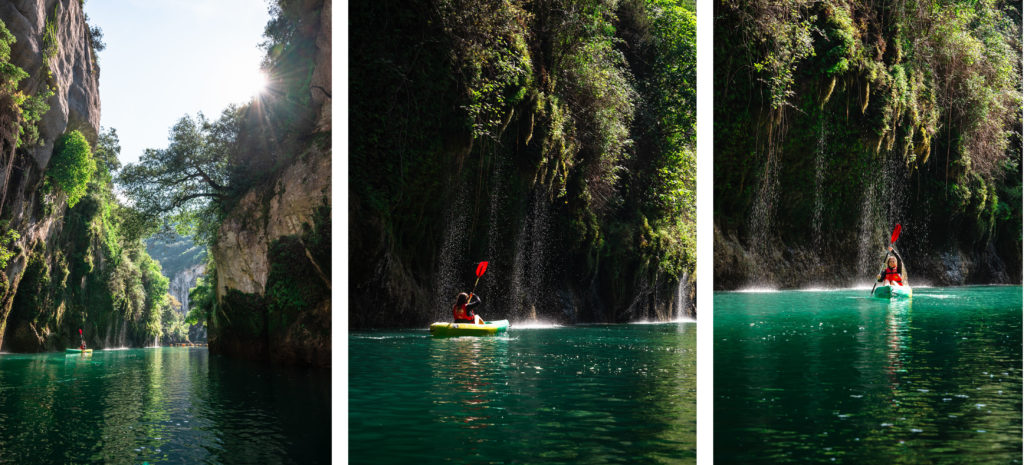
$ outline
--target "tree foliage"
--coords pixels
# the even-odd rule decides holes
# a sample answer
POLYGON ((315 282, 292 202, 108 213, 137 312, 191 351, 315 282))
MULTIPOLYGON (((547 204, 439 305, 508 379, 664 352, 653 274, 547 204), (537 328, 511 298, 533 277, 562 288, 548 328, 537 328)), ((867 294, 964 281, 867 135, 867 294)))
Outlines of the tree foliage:
POLYGON ((90 146, 84 135, 76 130, 62 136, 55 145, 54 153, 47 170, 47 175, 67 196, 68 205, 73 208, 86 192, 93 174, 96 170, 96 163, 92 155, 90 146))
POLYGON ((170 130, 169 143, 166 149, 147 149, 137 164, 128 164, 120 172, 118 180, 126 195, 134 200, 136 208, 148 219, 168 218, 181 229, 183 234, 196 234, 199 241, 207 244, 212 239, 218 219, 220 204, 229 196, 228 177, 228 153, 232 139, 227 134, 238 112, 228 108, 218 121, 209 121, 200 113, 195 118, 188 116, 182 117, 170 130))
POLYGON ((207 270, 205 276, 199 278, 195 287, 189 291, 189 297, 191 304, 188 314, 186 316, 185 321, 191 325, 206 325, 210 318, 215 315, 217 307, 217 301, 215 292, 216 274, 212 260, 209 260, 207 270))

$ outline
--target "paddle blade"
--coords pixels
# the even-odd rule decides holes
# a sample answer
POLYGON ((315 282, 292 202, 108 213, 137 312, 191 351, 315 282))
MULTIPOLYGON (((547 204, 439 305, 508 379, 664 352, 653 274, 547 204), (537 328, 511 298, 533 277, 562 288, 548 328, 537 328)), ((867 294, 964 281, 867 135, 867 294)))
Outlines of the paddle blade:
POLYGON ((898 238, 900 234, 901 230, 901 224, 897 223, 892 234, 891 238, 890 243, 894 243, 898 238))
POLYGON ((476 277, 478 278, 482 276, 485 272, 486 269, 488 265, 488 261, 484 261, 479 263, 476 269, 476 277))
POLYGON ((82 329, 79 329, 80 336, 81 335, 82 335, 83 332, 82 329))

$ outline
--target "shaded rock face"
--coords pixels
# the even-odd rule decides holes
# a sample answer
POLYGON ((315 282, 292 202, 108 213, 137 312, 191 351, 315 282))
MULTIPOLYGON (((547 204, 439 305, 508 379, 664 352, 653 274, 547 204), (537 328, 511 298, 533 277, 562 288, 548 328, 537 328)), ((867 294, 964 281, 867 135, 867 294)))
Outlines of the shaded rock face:
MULTIPOLYGON (((778 241, 766 248, 766 256, 758 258, 752 251, 732 234, 724 232, 716 225, 714 231, 714 290, 732 290, 761 287, 780 288, 837 287, 872 284, 875 274, 881 270, 884 250, 877 247, 877 264, 866 270, 859 265, 856 256, 843 256, 826 250, 819 254, 809 245, 788 245, 778 241)), ((986 249, 974 252, 955 249, 936 250, 924 253, 914 253, 900 248, 901 255, 906 260, 908 281, 913 285, 954 286, 976 284, 1011 284, 1020 282, 1021 275, 1008 272, 1008 268, 990 243, 986 249)))
MULTIPOLYGON (((330 210, 331 188, 331 148, 312 144, 267 185, 255 188, 246 193, 224 220, 212 251, 217 268, 216 293, 222 319, 211 318, 208 337, 211 351, 241 357, 302 365, 329 366, 331 362, 330 318, 330 259, 310 250, 310 245, 304 241, 310 231, 318 228, 314 217, 325 208, 330 210), (281 289, 290 289, 297 293, 292 301, 283 301, 279 294, 293 295, 281 289), (291 283, 281 277, 296 274, 303 282, 291 283)), ((315 134, 331 131, 331 1, 305 1, 303 8, 309 12, 321 8, 310 88, 315 134)))
MULTIPOLYGON (((49 262, 54 262, 56 247, 45 249, 45 244, 57 240, 63 226, 60 220, 67 208, 63 194, 40 194, 39 190, 56 141, 63 133, 79 129, 93 145, 99 132, 100 104, 98 85, 98 70, 92 56, 88 27, 79 0, 15 0, 0 2, 0 18, 17 40, 12 46, 11 63, 21 68, 30 76, 21 82, 21 90, 27 94, 34 94, 50 85, 55 91, 48 101, 50 107, 39 123, 40 144, 36 146, 19 148, 10 179, 6 187, 6 203, 1 206, 3 215, 10 218, 10 227, 19 233, 20 238, 14 246, 17 254, 3 271, 4 288, 0 295, 0 350, 6 350, 4 339, 6 334, 27 334, 20 350, 40 350, 72 341, 79 336, 58 327, 22 327, 8 328, 8 317, 23 274, 34 250, 41 249, 49 262), (56 26, 58 47, 54 57, 47 59, 43 57, 43 37, 48 19, 56 26)), ((111 340, 124 339, 117 335, 108 335, 111 340)), ((60 308, 54 310, 60 317, 60 308)))

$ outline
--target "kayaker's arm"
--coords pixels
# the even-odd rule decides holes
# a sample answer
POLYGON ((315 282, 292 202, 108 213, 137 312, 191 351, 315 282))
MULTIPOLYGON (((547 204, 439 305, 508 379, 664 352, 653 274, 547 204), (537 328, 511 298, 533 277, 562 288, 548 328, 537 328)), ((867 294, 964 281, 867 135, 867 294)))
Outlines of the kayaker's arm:
POLYGON ((894 246, 890 246, 889 249, 897 259, 899 265, 902 265, 903 259, 895 248, 894 246))
POLYGON ((481 303, 481 298, 477 295, 473 295, 473 296, 468 303, 467 301, 466 307, 467 311, 475 307, 481 303))

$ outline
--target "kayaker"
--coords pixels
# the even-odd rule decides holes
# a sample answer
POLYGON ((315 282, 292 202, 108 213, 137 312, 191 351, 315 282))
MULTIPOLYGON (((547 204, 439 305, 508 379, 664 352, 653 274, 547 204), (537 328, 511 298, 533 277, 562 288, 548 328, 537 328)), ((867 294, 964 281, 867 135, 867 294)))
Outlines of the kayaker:
POLYGON ((79 329, 80 336, 81 338, 81 342, 80 349, 83 351, 87 350, 86 349, 86 343, 84 337, 84 335, 82 329, 79 329))
POLYGON ((478 295, 469 295, 465 293, 460 293, 457 297, 456 301, 452 308, 454 321, 457 323, 465 323, 482 324, 485 322, 471 309, 480 304, 481 300, 478 295))
POLYGON ((886 268, 876 277, 878 282, 882 283, 883 286, 891 286, 895 285, 902 286, 906 283, 903 277, 903 267, 902 260, 892 246, 890 246, 888 251, 892 254, 888 256, 887 261, 886 268))

